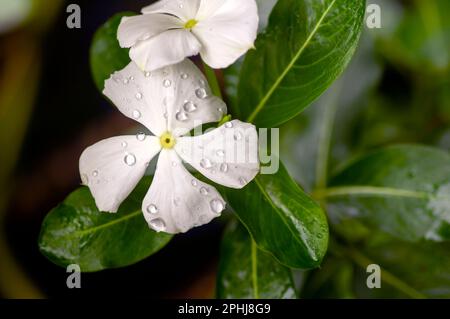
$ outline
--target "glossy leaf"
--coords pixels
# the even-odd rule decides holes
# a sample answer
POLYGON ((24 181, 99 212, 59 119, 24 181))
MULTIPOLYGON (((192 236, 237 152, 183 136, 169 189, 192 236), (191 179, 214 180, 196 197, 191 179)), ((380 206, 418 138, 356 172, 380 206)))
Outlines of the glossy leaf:
POLYGON ((91 44, 90 53, 91 72, 98 90, 103 91, 104 85, 104 81, 108 79, 113 72, 123 69, 130 61, 127 49, 121 48, 117 39, 117 30, 122 17, 136 15, 132 12, 123 12, 117 14, 112 17, 96 31, 91 44))
POLYGON ((292 268, 310 269, 319 266, 327 248, 328 240, 328 226, 326 218, 320 206, 309 197, 291 178, 281 162, 280 169, 274 175, 260 175, 242 190, 235 190, 227 189, 227 197, 229 202, 239 218, 247 228, 260 249, 269 252, 281 263, 292 268))
POLYGON ((126 266, 137 262, 153 254, 166 245, 171 239, 170 235, 163 233, 157 233, 149 228, 141 211, 141 204, 150 184, 149 179, 144 179, 124 202, 117 213, 113 214, 99 212, 87 187, 82 187, 72 193, 65 201, 50 212, 45 219, 42 225, 39 241, 39 247, 42 253, 53 262, 64 267, 70 264, 78 264, 83 272, 89 272, 126 266))
POLYGON ((260 36, 256 42, 256 50, 252 51, 247 54, 241 74, 238 92, 238 104, 240 108, 240 117, 256 124, 261 127, 274 127, 290 119, 299 113, 321 94, 340 74, 344 69, 349 61, 356 47, 361 30, 363 17, 365 12, 365 0, 325 0, 321 1, 313 0, 279 0, 269 19, 269 24, 265 33, 260 36))
POLYGON ((217 294, 219 298, 252 299, 290 299, 296 297, 295 289, 291 270, 280 264, 269 254, 258 249, 246 230, 238 221, 232 221, 227 228, 222 243, 219 269, 217 281, 217 294))
POLYGON ((393 235, 408 241, 417 241, 423 239, 438 241, 448 240, 450 236, 450 156, 447 152, 423 146, 404 145, 391 147, 378 151, 358 159, 348 165, 332 179, 328 189, 316 192, 317 198, 326 199, 328 211, 332 220, 350 217, 360 219, 372 227, 376 227, 393 235))

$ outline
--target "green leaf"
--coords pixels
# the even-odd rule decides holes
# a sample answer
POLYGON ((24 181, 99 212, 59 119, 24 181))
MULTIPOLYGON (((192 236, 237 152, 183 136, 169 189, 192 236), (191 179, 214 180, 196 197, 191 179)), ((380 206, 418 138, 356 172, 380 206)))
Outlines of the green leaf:
POLYGON ((281 263, 292 268, 308 269, 319 266, 327 248, 328 240, 328 226, 326 218, 320 206, 309 197, 291 178, 281 162, 278 172, 272 175, 260 175, 242 190, 226 189, 228 201, 240 219, 246 227, 261 250, 269 252, 281 263))
POLYGON ((103 91, 104 85, 104 81, 108 79, 112 73, 122 69, 131 62, 130 60, 127 49, 121 48, 117 39, 117 30, 123 16, 131 16, 136 14, 132 12, 123 12, 115 15, 97 30, 92 41, 90 51, 90 56, 91 72, 98 90, 103 91))
POLYGON ((325 0, 321 1, 313 0, 279 0, 269 19, 269 24, 265 33, 260 36, 256 42, 256 50, 248 53, 242 69, 238 92, 238 102, 240 109, 240 118, 246 118, 260 127, 274 127, 290 119, 299 113, 321 94, 343 71, 350 59, 356 47, 361 30, 363 17, 365 12, 365 0, 325 0))
POLYGON ((75 191, 61 204, 52 210, 46 217, 42 225, 39 240, 39 247, 42 253, 53 262, 58 265, 65 267, 70 264, 78 264, 83 272, 91 272, 111 268, 123 267, 137 262, 155 253, 169 242, 172 236, 162 233, 157 233, 149 229, 141 211, 141 204, 150 184, 150 179, 144 178, 124 202, 117 213, 111 214, 100 212, 97 208, 88 188, 82 187, 75 191))
POLYGON ((221 246, 221 252, 217 283, 217 298, 254 299, 262 298, 265 299, 291 299, 296 297, 296 293, 291 270, 280 264, 269 254, 258 249, 246 230, 240 223, 235 220, 228 225, 221 246))
POLYGON ((350 217, 360 219, 371 227, 376 227, 395 236, 404 240, 415 241, 422 239, 441 241, 450 239, 450 156, 447 152, 428 147, 407 145, 386 148, 358 159, 349 164, 331 180, 330 187, 316 192, 316 198, 326 199, 328 211, 332 220, 337 220, 350 217))

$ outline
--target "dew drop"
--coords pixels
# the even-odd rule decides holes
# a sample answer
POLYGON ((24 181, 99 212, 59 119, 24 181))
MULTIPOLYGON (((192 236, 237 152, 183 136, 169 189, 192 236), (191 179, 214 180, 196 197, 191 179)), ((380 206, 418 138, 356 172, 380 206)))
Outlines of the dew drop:
POLYGON ((202 79, 201 78, 199 82, 201 86, 205 86, 206 84, 205 80, 202 79))
POLYGON ((92 175, 93 177, 97 177, 99 173, 97 172, 99 171, 95 170, 92 172, 92 175))
POLYGON ((242 185, 246 185, 247 184, 247 180, 243 177, 240 177, 239 179, 239 183, 242 185))
POLYGON ((242 140, 242 136, 243 137, 241 132, 235 132, 234 136, 234 140, 238 141, 242 140))
POLYGON ((139 93, 136 93, 135 97, 137 100, 141 100, 143 96, 142 93, 138 92, 139 93))
POLYGON ((86 174, 82 174, 81 176, 82 184, 84 185, 88 185, 89 181, 89 179, 87 175, 86 174))
POLYGON ((183 108, 186 112, 190 113, 195 111, 197 110, 197 106, 191 101, 186 101, 183 106, 183 108))
POLYGON ((198 88, 195 92, 196 96, 200 99, 205 99, 207 96, 206 90, 203 88, 198 88))
POLYGON ((146 209, 148 213, 153 214, 154 214, 158 213, 158 209, 156 205, 152 204, 148 205, 146 209))
POLYGON ((147 78, 151 76, 151 72, 147 72, 149 71, 145 72, 144 76, 145 74, 145 78, 146 76, 147 78))
POLYGON ((212 164, 210 160, 205 158, 200 161, 200 166, 205 169, 208 169, 212 167, 212 164))
POLYGON ((228 165, 226 163, 222 163, 220 166, 220 171, 224 173, 226 173, 228 170, 228 165))
POLYGON ((167 88, 171 86, 172 83, 171 80, 167 79, 166 78, 163 82, 163 86, 167 88))
POLYGON ((140 132, 136 134, 136 137, 138 141, 143 141, 147 138, 146 137, 145 133, 141 132, 140 132))
POLYGON ((134 166, 136 163, 136 158, 134 154, 126 154, 126 156, 124 158, 124 162, 129 166, 134 166))
POLYGON ((210 206, 213 212, 217 214, 221 213, 225 207, 224 203, 220 200, 219 199, 215 199, 210 202, 210 206))
POLYGON ((141 115, 140 111, 136 110, 135 109, 132 113, 133 118, 135 119, 139 119, 141 116, 141 115))
POLYGON ((131 81, 135 80, 134 79, 134 76, 130 76, 129 79, 131 81))
POLYGON ((177 162, 173 161, 172 163, 172 167, 176 167, 177 166, 177 162))
POLYGON ((225 155, 225 151, 223 150, 217 150, 216 152, 217 156, 224 157, 225 155))
POLYGON ((154 230, 158 232, 163 231, 166 229, 166 225, 164 221, 162 219, 158 218, 157 218, 150 221, 149 224, 154 230))
POLYGON ((195 187, 197 187, 198 183, 194 178, 191 182, 191 185, 195 187))
POLYGON ((128 143, 124 141, 122 143, 121 141, 121 145, 124 149, 125 148, 128 146, 128 143))
POLYGON ((184 73, 182 73, 180 77, 182 77, 180 78, 184 80, 187 79, 189 77, 188 74, 184 73))
POLYGON ((206 194, 207 196, 209 192, 208 189, 204 188, 206 187, 202 187, 201 186, 200 191, 201 194, 206 196, 206 194))
POLYGON ((226 124, 225 122, 225 127, 228 128, 232 128, 233 127, 233 123, 231 122, 227 122, 226 124))
POLYGON ((175 116, 177 120, 182 122, 188 120, 188 116, 185 112, 181 111, 178 111, 175 116))
POLYGON ((126 78, 123 79, 123 84, 128 84, 129 82, 130 81, 126 78))

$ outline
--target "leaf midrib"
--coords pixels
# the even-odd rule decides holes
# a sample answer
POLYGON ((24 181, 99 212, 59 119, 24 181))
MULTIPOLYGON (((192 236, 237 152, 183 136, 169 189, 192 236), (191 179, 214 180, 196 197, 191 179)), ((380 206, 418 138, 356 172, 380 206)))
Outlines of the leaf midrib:
POLYGON ((450 197, 436 195, 422 191, 417 191, 406 189, 389 187, 369 186, 363 186, 355 185, 353 186, 339 186, 320 189, 315 190, 312 194, 313 198, 320 199, 331 197, 352 196, 350 195, 361 196, 380 196, 403 197, 421 199, 450 199, 450 197))
POLYGON ((328 14, 331 9, 337 0, 333 0, 330 4, 326 9, 311 32, 303 45, 299 49, 282 73, 276 80, 264 97, 262 99, 255 109, 250 115, 247 119, 247 122, 253 122, 256 117, 261 110, 265 105, 276 89, 280 84, 295 64, 300 57, 303 52, 309 44, 317 32, 323 21, 328 14))
MULTIPOLYGON (((277 213, 284 224, 286 225, 295 241, 301 245, 299 246, 305 247, 308 251, 312 248, 308 248, 306 243, 302 242, 294 233, 291 228, 291 227, 287 221, 286 223, 286 221, 283 214, 281 213, 279 208, 274 205, 273 202, 270 197, 267 193, 266 191, 260 183, 258 177, 256 177, 254 181, 260 190, 262 195, 264 196, 271 206, 277 213)), ((313 257, 316 258, 316 256, 313 257)))
MULTIPOLYGON (((91 233, 96 232, 102 229, 107 228, 119 223, 124 222, 137 216, 141 214, 141 210, 137 210, 133 212, 117 219, 107 222, 107 223, 92 227, 92 228, 85 229, 74 232, 73 235, 74 236, 83 236, 91 233)), ((69 236, 67 237, 73 237, 69 236)))

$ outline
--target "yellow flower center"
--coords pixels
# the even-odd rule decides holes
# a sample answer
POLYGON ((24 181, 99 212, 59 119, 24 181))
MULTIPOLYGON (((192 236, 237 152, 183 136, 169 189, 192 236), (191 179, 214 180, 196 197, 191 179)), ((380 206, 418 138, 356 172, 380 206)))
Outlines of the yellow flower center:
POLYGON ((194 19, 191 19, 187 21, 184 26, 185 29, 189 29, 189 30, 195 27, 198 22, 198 21, 194 19))
POLYGON ((160 137, 160 143, 163 148, 169 149, 173 148, 176 142, 176 140, 172 135, 170 132, 164 132, 160 137))

